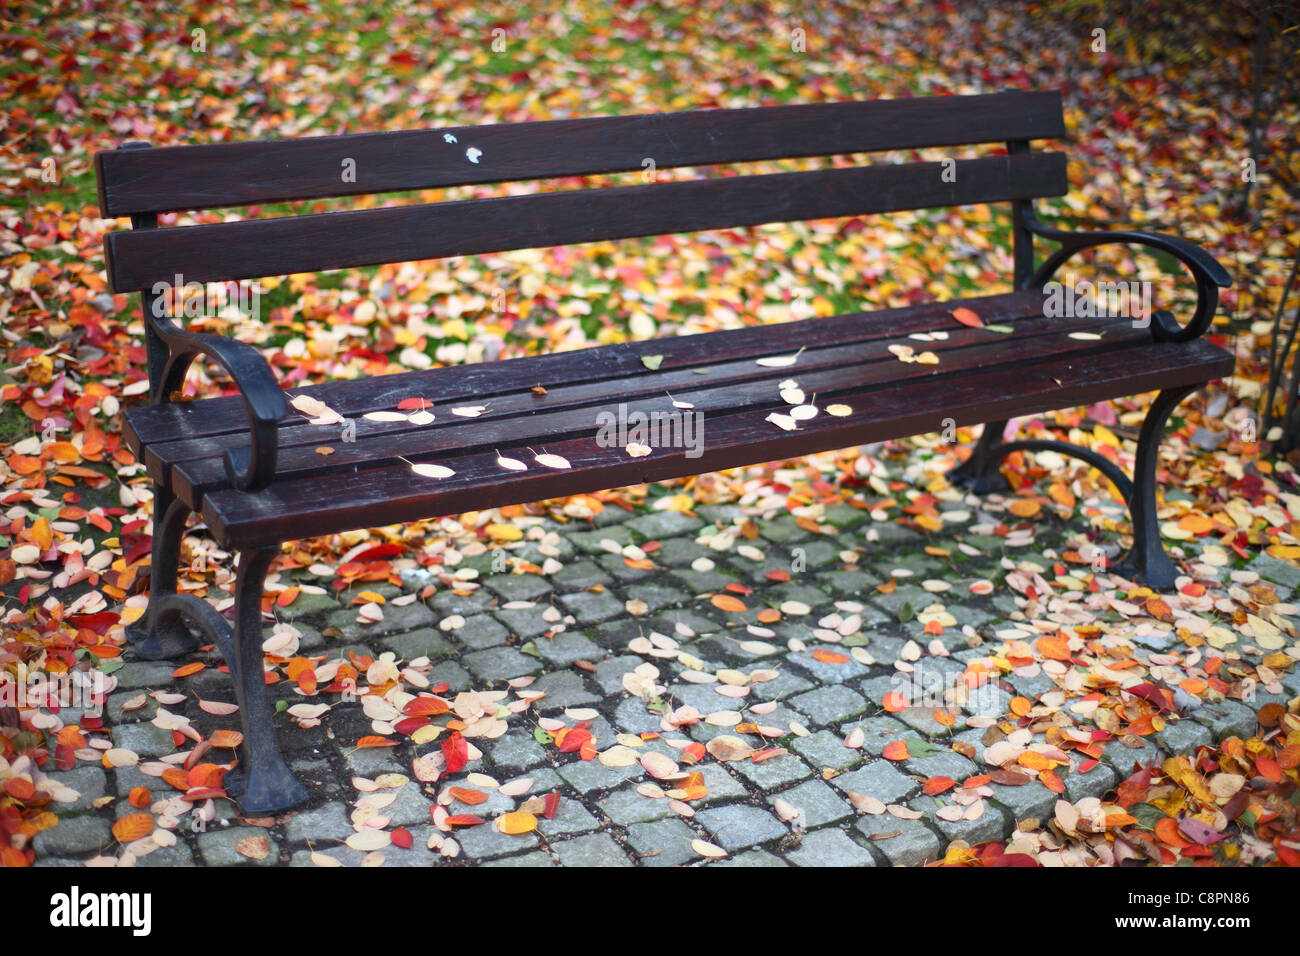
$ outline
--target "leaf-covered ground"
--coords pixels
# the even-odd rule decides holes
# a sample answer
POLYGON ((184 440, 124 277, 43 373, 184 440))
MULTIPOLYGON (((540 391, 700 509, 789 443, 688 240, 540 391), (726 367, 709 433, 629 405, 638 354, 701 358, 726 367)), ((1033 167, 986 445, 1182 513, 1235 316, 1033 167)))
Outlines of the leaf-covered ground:
MULTIPOLYGON (((986 744, 999 747, 989 773, 1028 773, 1053 790, 1057 768, 1082 769, 1105 742, 1148 737, 1197 707, 1239 700, 1257 712, 1249 730, 1136 774, 1103 800, 1068 802, 1006 844, 951 847, 945 862, 1300 862, 1296 796, 1300 709, 1283 681, 1296 670, 1295 604, 1245 565, 1260 555, 1295 566, 1299 553, 1294 470, 1262 455, 1255 424, 1268 325, 1300 236, 1296 205, 1262 163, 1253 221, 1229 213, 1241 191, 1253 37, 1233 10, 1212 5, 1122 15, 1104 3, 833 5, 705 3, 670 11, 647 5, 556 2, 518 11, 508 4, 251 4, 137 12, 123 4, 20 3, 6 15, 1 123, 0 273, 4 360, 0 370, 0 583, 5 597, 0 669, 61 673, 120 667, 123 626, 143 611, 135 586, 147 556, 152 512, 148 480, 120 439, 121 409, 147 400, 138 302, 105 292, 101 236, 128 224, 97 218, 92 154, 133 138, 160 145, 786 102, 1053 88, 1065 93, 1072 192, 1039 210, 1064 222, 1093 219, 1183 234, 1214 252, 1233 274, 1212 338, 1238 356, 1237 374, 1188 401, 1172 421, 1163 462, 1162 532, 1188 572, 1175 595, 1156 596, 1091 567, 1087 544, 1119 545, 1127 522, 1097 471, 1045 455, 1012 457, 1004 520, 981 530, 1006 545, 982 554, 971 594, 1003 593, 1013 602, 1005 625, 971 636, 990 651, 965 682, 1046 675, 1051 688, 1012 699, 986 744), (1065 521, 1072 545, 1049 557, 1033 552, 1039 527, 1065 521), (1169 635, 1158 654, 1139 638, 1169 635)), ((381 373, 1006 290, 1011 267, 1006 210, 978 207, 831 223, 798 224, 264 280, 261 323, 228 310, 204 325, 258 345, 287 385, 381 373)), ((771 467, 383 530, 286 546, 279 570, 307 580, 267 595, 281 609, 321 588, 361 596, 372 581, 401 582, 399 571, 431 567, 433 591, 471 587, 448 572, 462 556, 504 547, 517 574, 551 575, 556 569, 517 556, 520 520, 546 514, 578 528, 606 507, 679 510, 740 500, 815 521, 804 509, 837 504, 932 534, 953 494, 941 474, 960 452, 932 436, 798 462, 799 483, 771 467)), ((64 725, 56 707, 0 708, 0 854, 8 865, 32 863, 31 836, 57 825, 60 792, 41 783, 53 768, 124 760, 93 720, 64 725)), ((1063 434, 1130 466, 1143 397, 1020 422, 1023 434, 1063 434)), ((360 684, 378 698, 404 686, 402 674, 312 661, 273 646, 268 659, 314 703, 360 684)), ((1077 274, 1133 275, 1153 281, 1157 303, 1185 315, 1195 294, 1172 263, 1114 248, 1076 266, 1077 274)), ((198 534, 187 539, 186 589, 219 597, 230 581, 229 558, 198 534)), ((1267 153, 1282 156, 1300 118, 1284 110, 1262 134, 1267 153)), ((478 187, 364 201, 422 202, 501 191, 478 187)), ((228 388, 215 372, 197 371, 185 387, 196 398, 228 388)), ((219 789, 223 762, 186 779, 185 789, 219 789)), ((247 211, 262 216, 334 208, 342 203, 305 203, 247 211)), ((123 828, 123 846, 156 831, 157 815, 123 828)), ((966 780, 953 806, 972 806, 986 782, 966 780)), ((556 189, 636 180, 614 176, 547 184, 556 189)), ((717 594, 713 607, 739 616, 743 595, 717 594)), ((219 212, 164 217, 164 224, 222 221, 219 212)), ((461 722, 486 719, 474 699, 456 710, 461 722)), ((628 692, 655 697, 645 675, 628 692)), ((228 742, 194 730, 204 748, 228 742)), ((754 167, 810 168, 813 161, 754 167)))

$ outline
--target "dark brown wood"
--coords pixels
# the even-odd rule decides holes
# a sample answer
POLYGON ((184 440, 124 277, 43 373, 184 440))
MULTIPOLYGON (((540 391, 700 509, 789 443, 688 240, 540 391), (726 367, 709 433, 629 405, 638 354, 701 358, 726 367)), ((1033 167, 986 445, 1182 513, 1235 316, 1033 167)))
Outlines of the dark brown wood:
MULTIPOLYGON (((805 393, 823 408, 846 394, 865 395, 868 388, 897 388, 926 378, 940 384, 952 375, 978 369, 985 373, 999 367, 1068 356, 1111 355, 1122 346, 1146 343, 1150 337, 1126 321, 1083 320, 1073 327, 1106 333, 1103 342, 1073 339, 1066 330, 1043 328, 1018 334, 1014 351, 988 334, 971 330, 954 341, 917 346, 933 350, 941 360, 939 365, 903 364, 880 343, 844 348, 843 360, 830 365, 805 352, 794 369, 765 369, 744 361, 751 373, 741 377, 723 364, 689 382, 668 389, 662 386, 665 373, 648 371, 627 382, 584 386, 585 400, 555 392, 556 404, 551 410, 509 414, 504 411, 470 420, 448 416, 424 428, 394 424, 359 423, 356 442, 336 442, 337 427, 296 430, 294 445, 282 446, 276 482, 345 472, 399 459, 442 461, 442 456, 501 450, 511 455, 526 448, 596 433, 601 412, 636 414, 675 411, 668 396, 691 403, 706 422, 743 411, 788 412, 777 383, 794 376, 805 393), (335 451, 323 457, 314 450, 325 442, 335 451), (360 425, 371 426, 366 435, 360 425)), ((223 461, 215 455, 177 462, 172 483, 180 497, 197 509, 205 494, 228 486, 223 461)))
POLYGON ((641 170, 647 157, 662 168, 1063 137, 1065 132, 1059 92, 1007 92, 993 94, 764 107, 573 119, 471 127, 312 137, 293 140, 213 144, 99 152, 95 158, 102 214, 107 217, 178 210, 219 208, 249 204, 641 170), (348 183, 342 174, 345 159, 355 161, 356 180, 348 183), (476 164, 465 158, 470 146, 482 151, 476 164))
POLYGON ((170 229, 110 233, 104 240, 109 287, 116 292, 145 290, 181 275, 186 283, 232 280, 492 252, 793 221, 1064 195, 1068 188, 1064 154, 1042 153, 956 161, 954 180, 945 182, 943 163, 911 163, 583 190, 180 227, 170 229))
POLYGON ((925 379, 892 387, 851 390, 837 397, 855 410, 847 419, 820 415, 798 431, 786 432, 765 421, 768 409, 762 408, 706 420, 704 455, 687 459, 684 448, 662 449, 645 458, 631 459, 621 449, 597 447, 594 435, 548 443, 536 450, 562 455, 574 466, 568 470, 547 469, 530 461, 527 473, 506 472, 495 464, 495 452, 448 455, 439 460, 458 472, 451 479, 423 479, 402 464, 273 484, 258 494, 221 490, 206 496, 202 513, 210 528, 227 547, 243 547, 549 498, 702 473, 935 430, 946 417, 960 425, 1038 413, 1163 388, 1200 383, 1232 373, 1233 358, 1206 341, 1183 344, 1148 342, 1108 353, 1104 361, 1076 357, 946 374, 936 382, 925 379))

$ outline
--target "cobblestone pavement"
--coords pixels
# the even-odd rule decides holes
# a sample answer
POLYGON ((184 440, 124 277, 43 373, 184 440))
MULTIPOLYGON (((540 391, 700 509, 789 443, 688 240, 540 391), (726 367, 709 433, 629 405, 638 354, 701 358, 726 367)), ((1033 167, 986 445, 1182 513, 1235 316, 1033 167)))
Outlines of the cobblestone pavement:
MULTIPOLYGON (((469 738, 482 757, 432 784, 413 779, 412 760, 441 746, 394 734, 398 747, 357 749, 356 741, 376 730, 357 702, 295 695, 283 679, 270 689, 282 705, 274 720, 287 756, 312 795, 307 805, 275 819, 241 820, 232 803, 217 799, 201 827, 197 809, 175 826, 176 845, 153 850, 140 865, 322 865, 330 857, 342 864, 544 866, 672 865, 703 862, 696 840, 727 851, 710 865, 917 865, 941 857, 950 841, 1005 838, 1019 821, 1049 815, 1057 797, 1040 784, 995 785, 979 818, 948 820, 935 816, 943 801, 921 794, 921 782, 935 774, 962 780, 981 771, 986 730, 965 724, 972 715, 1001 716, 1012 694, 1038 695, 1052 686, 1046 676, 1014 677, 967 703, 947 728, 929 706, 886 713, 883 697, 910 678, 894 665, 935 639, 926 624, 938 620, 948 657, 925 654, 911 684, 949 679, 1023 617, 1023 600, 1000 582, 1017 561, 1049 566, 1082 529, 1044 520, 1031 544, 992 533, 1000 517, 955 493, 941 503, 945 525, 930 535, 845 505, 763 513, 730 505, 680 511, 607 507, 594 521, 516 520, 526 534, 503 553, 553 573, 505 573, 493 548, 463 557, 452 588, 440 582, 430 599, 394 606, 391 599, 417 593, 430 580, 415 571, 404 588, 368 585, 388 599, 381 622, 362 625, 356 609, 327 594, 304 593, 278 614, 301 632, 299 655, 395 657, 447 692, 501 690, 520 703, 501 735, 469 738), (725 716, 646 739, 629 737, 664 731, 660 705, 737 713, 779 735, 757 746, 788 749, 773 759, 699 762, 704 792, 684 804, 642 794, 651 779, 639 763, 615 767, 557 747, 538 724, 573 727, 585 718, 602 754, 619 742, 681 760, 686 752, 667 741, 744 734, 725 716), (361 782, 384 796, 377 811, 412 835, 412 847, 350 848, 361 782), (490 822, 445 833, 431 825, 431 812, 450 783, 490 792, 486 803, 449 808, 490 822), (556 812, 530 833, 508 836, 491 823, 493 815, 548 792, 561 795, 556 812), (732 583, 751 587, 746 614, 723 613, 705 598, 732 583), (335 705, 317 727, 299 728, 286 707, 321 700, 335 705), (850 792, 920 812, 915 819, 855 808, 850 792), (648 701, 627 691, 648 665, 658 669, 648 701), (898 739, 914 742, 908 760, 885 760, 883 746, 898 739), (529 777, 528 791, 507 797, 491 788, 529 777), (757 624, 757 611, 783 605, 779 622, 757 624), (970 593, 969 584, 983 578, 998 585, 985 597, 970 593), (855 729, 864 735, 860 749, 844 745, 855 729), (524 708, 519 693, 546 695, 524 708)), ((236 723, 199 710, 196 700, 233 700, 229 678, 213 665, 184 680, 171 677, 178 662, 140 662, 128 654, 106 708, 113 744, 139 754, 142 765, 105 770, 90 764, 53 776, 81 795, 60 808, 61 824, 35 837, 39 865, 69 865, 116 849, 109 830, 116 816, 137 811, 125 798, 137 786, 173 800, 177 791, 140 767, 176 750, 173 734, 152 724, 159 703, 123 710, 144 691, 181 690, 188 700, 173 707, 205 734, 236 723)), ((1231 701, 1203 706, 1132 749, 1113 742, 1090 772, 1061 772, 1070 799, 1107 792, 1138 763, 1255 729, 1250 709, 1231 701)), ((1250 565, 1287 600, 1300 582, 1295 566, 1261 556, 1250 565)), ((1167 647, 1170 629, 1156 626, 1134 638, 1139 658, 1167 647)), ((1285 680, 1287 697, 1300 692, 1294 670, 1285 680)))

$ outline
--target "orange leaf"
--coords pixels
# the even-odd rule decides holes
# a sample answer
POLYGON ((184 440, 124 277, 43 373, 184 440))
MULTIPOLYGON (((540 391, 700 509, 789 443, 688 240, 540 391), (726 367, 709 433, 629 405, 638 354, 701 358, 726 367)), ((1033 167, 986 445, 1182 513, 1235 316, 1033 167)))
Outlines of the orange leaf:
POLYGON ((392 747, 397 746, 398 742, 378 735, 367 735, 359 739, 356 745, 357 749, 392 747))
POLYGON ((174 669, 172 676, 174 678, 181 678, 189 676, 205 669, 206 665, 202 662, 193 662, 174 669))
POLYGON ((758 622, 765 624, 775 623, 781 619, 781 614, 779 610, 772 608, 766 608, 758 612, 757 618, 758 622))
POLYGON ((1026 751, 1018 757, 1018 763, 1026 768, 1039 771, 1051 768, 1049 758, 1036 751, 1026 751))
POLYGON ((10 797, 20 801, 27 801, 35 797, 35 788, 33 782, 24 778, 14 777, 5 781, 5 790, 10 797))
POLYGON ((978 314, 966 307, 959 307, 951 311, 952 316, 960 323, 966 326, 976 328, 983 327, 984 324, 978 314))
POLYGON ((301 590, 299 586, 295 585, 285 589, 278 594, 276 600, 276 605, 281 608, 289 607, 297 598, 301 590))
POLYGON ((1277 761, 1272 758, 1265 756, 1261 756, 1256 759, 1256 771, 1261 775, 1275 783, 1281 783, 1283 779, 1283 773, 1277 761))
POLYGON ((1165 817, 1156 822, 1154 829, 1157 838, 1167 845, 1180 849, 1191 845, 1189 841, 1180 834, 1177 821, 1171 817, 1165 817))
POLYGON ((887 745, 883 750, 882 754, 887 759, 895 761, 902 761, 908 758, 909 755, 906 743, 902 741, 894 741, 887 745))
POLYGON ((455 786, 450 788, 449 792, 455 799, 468 805, 476 805, 485 802, 488 798, 488 794, 475 789, 455 786))
POLYGON ((901 711, 905 709, 909 706, 909 702, 906 696, 899 692, 894 691, 885 694, 882 702, 885 710, 892 713, 901 711))
POLYGON ((1059 633, 1051 635, 1045 635, 1037 640, 1035 645, 1037 650, 1043 657, 1054 660, 1063 661, 1069 660, 1071 656, 1068 646, 1068 639, 1059 633))
POLYGON ((952 726, 955 722, 956 718, 954 714, 948 711, 937 709, 932 710, 932 715, 939 724, 946 727, 952 726))
POLYGON ((1065 794, 1065 784, 1057 774, 1051 769, 1039 771, 1038 780, 1049 790, 1059 795, 1065 794))
POLYGON ((210 742, 213 747, 235 749, 243 742, 243 736, 241 732, 231 730, 221 729, 213 732, 210 738, 210 742))
POLYGON ((152 801, 152 793, 147 787, 137 786, 130 791, 128 795, 128 801, 131 806, 139 809, 143 809, 149 806, 152 801))
POLYGON ((442 698, 422 696, 409 701, 403 709, 403 713, 409 716, 436 716, 450 712, 450 704, 442 698))
POLYGON ((29 532, 32 540, 43 552, 49 549, 53 543, 53 533, 49 521, 44 517, 39 517, 32 525, 29 532))
POLYGON ((162 779, 174 788, 183 791, 188 790, 190 786, 188 774, 180 768, 176 767, 170 767, 162 773, 162 779))
POLYGON ((817 660, 824 663, 835 664, 840 664, 849 662, 851 658, 845 655, 825 649, 819 648, 812 651, 812 656, 817 660))
POLYGON ((928 795, 935 796, 946 792, 955 786, 956 782, 953 778, 944 776, 934 776, 926 780, 923 786, 923 792, 928 795))
POLYGON ((113 824, 111 831, 114 837, 119 843, 126 844, 147 836, 155 830, 155 819, 151 813, 136 813, 121 817, 113 824))
POLYGON ((1014 515, 1023 518, 1029 518, 1037 515, 1040 511, 1042 506, 1039 500, 1031 498, 1017 498, 1011 502, 1007 509, 1014 515))
POLYGON ((1016 696, 1011 699, 1009 706, 1011 712, 1017 716, 1026 716, 1033 706, 1032 702, 1028 699, 1022 696, 1016 696))
POLYGON ((740 600, 729 595, 721 594, 716 594, 711 598, 711 603, 716 607, 721 610, 732 613, 740 613, 747 610, 747 606, 740 600))
POLYGON ((466 814, 448 816, 444 822, 449 826, 458 827, 468 827, 480 825, 487 821, 477 816, 466 814))

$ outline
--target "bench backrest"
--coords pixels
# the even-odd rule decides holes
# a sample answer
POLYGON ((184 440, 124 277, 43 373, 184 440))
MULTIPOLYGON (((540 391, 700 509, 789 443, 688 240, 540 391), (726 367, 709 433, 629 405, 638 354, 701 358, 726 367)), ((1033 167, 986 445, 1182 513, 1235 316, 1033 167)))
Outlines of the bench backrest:
POLYGON ((665 168, 991 143, 1009 143, 1008 155, 923 163, 884 164, 590 189, 115 232, 104 239, 110 289, 139 292, 182 275, 185 282, 214 282, 670 233, 1058 196, 1067 192, 1065 156, 1027 150, 1029 140, 1064 136, 1061 100, 1057 92, 1006 92, 994 94, 681 112, 225 144, 111 150, 95 155, 101 212, 104 217, 131 216, 138 227, 156 224, 156 213, 641 170, 646 158, 665 168))

